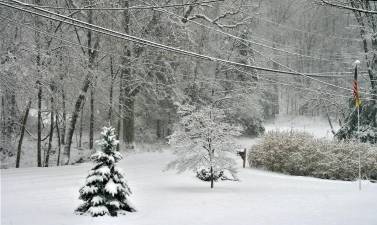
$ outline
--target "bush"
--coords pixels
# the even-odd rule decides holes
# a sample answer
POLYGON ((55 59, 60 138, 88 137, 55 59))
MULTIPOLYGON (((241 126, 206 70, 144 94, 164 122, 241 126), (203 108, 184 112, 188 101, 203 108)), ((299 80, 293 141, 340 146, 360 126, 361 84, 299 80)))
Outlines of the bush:
POLYGON ((310 176, 327 179, 354 180, 358 179, 358 152, 361 151, 362 173, 363 178, 377 180, 377 147, 369 144, 352 142, 334 141, 323 139, 316 139, 309 134, 302 132, 278 132, 274 131, 268 133, 263 136, 261 142, 253 147, 248 153, 248 161, 250 166, 292 175, 305 176, 310 176))
MULTIPOLYGON (((197 176, 196 174, 197 178, 198 178, 203 181, 211 181, 211 174, 209 169, 202 169, 197 171, 197 176)), ((213 180, 216 181, 221 178, 223 178, 224 172, 222 171, 215 171, 213 175, 214 176, 213 180)))

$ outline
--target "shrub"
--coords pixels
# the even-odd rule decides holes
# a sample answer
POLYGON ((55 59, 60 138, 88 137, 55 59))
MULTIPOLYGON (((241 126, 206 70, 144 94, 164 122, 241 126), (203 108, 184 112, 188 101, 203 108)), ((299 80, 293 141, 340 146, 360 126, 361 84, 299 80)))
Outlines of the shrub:
POLYGON ((369 144, 352 142, 334 141, 323 139, 316 139, 309 134, 302 132, 280 132, 275 131, 267 133, 263 136, 261 142, 251 148, 248 154, 248 161, 250 166, 292 175, 305 176, 310 176, 327 179, 354 180, 358 179, 358 153, 361 152, 362 176, 365 178, 375 180, 377 179, 377 147, 369 144))
MULTIPOLYGON (((200 169, 202 170, 198 170, 196 175, 197 177, 198 178, 203 181, 211 181, 211 176, 210 169, 200 169)), ((222 171, 215 171, 213 174, 213 180, 216 181, 221 178, 223 178, 224 172, 222 171)))

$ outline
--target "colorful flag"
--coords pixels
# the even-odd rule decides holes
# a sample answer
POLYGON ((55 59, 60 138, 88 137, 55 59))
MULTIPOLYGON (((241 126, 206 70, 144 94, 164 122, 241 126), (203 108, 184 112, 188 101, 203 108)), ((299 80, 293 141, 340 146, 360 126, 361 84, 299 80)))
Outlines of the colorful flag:
POLYGON ((360 107, 361 103, 360 95, 359 92, 359 88, 360 90, 359 86, 357 78, 358 78, 357 69, 357 65, 355 68, 355 71, 353 83, 353 87, 352 89, 355 102, 355 106, 358 108, 360 107))

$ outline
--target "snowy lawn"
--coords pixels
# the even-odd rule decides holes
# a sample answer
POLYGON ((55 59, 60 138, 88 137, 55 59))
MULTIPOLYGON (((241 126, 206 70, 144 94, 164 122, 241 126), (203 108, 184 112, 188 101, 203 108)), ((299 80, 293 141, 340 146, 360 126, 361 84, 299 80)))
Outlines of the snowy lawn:
MULTIPOLYGON (((271 131, 275 130, 280 131, 299 131, 306 132, 318 138, 324 138, 333 139, 333 134, 331 133, 331 129, 328 122, 326 118, 320 117, 293 116, 282 116, 277 118, 273 121, 268 122, 264 124, 266 131, 271 131)), ((334 121, 332 121, 335 130, 339 130, 339 125, 334 121)))
POLYGON ((1 225, 94 225, 98 224, 109 225, 124 224, 133 225, 243 225, 247 224, 266 225, 377 225, 377 185, 364 181, 362 192, 358 191, 356 182, 331 181, 312 178, 288 176, 250 169, 240 169, 240 182, 215 182, 215 189, 211 190, 208 183, 200 181, 191 173, 177 174, 173 171, 163 172, 164 167, 174 157, 168 152, 160 153, 154 153, 135 153, 126 156, 125 160, 121 161, 120 166, 126 172, 126 176, 133 193, 131 200, 139 212, 113 218, 107 216, 94 218, 87 216, 81 216, 73 214, 74 209, 79 205, 78 193, 92 164, 88 163, 79 165, 48 168, 26 168, 1 170, 1 225))

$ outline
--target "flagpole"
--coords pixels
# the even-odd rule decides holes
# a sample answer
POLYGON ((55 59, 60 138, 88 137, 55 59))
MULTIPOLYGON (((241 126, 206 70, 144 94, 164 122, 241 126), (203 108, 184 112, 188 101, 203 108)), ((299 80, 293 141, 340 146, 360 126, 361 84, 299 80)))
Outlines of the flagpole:
MULTIPOLYGON (((358 149, 358 168, 359 184, 359 191, 361 191, 361 157, 360 146, 358 149)), ((358 107, 358 108, 357 112, 358 111, 357 115, 358 117, 357 132, 358 136, 357 136, 359 141, 360 141, 359 136, 360 119, 360 107, 358 107)))

